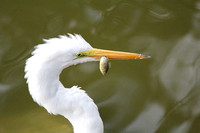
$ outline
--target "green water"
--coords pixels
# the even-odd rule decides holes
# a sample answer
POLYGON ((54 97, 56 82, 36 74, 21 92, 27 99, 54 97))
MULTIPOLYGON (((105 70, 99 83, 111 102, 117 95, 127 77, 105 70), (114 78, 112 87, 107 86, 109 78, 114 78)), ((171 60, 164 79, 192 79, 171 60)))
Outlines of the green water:
POLYGON ((200 132, 200 81, 200 1, 192 0, 172 1, 164 0, 166 1, 151 0, 147 1, 131 0, 126 0, 122 1, 118 0, 83 0, 37 1, 28 0, 24 1, 15 0, 11 1, 0 0, 0 5, 0 133, 72 133, 72 128, 69 122, 61 116, 55 116, 48 114, 46 110, 34 103, 28 91, 24 77, 24 66, 25 60, 29 57, 34 46, 42 42, 42 38, 50 38, 69 33, 77 33, 82 35, 93 47, 98 48, 117 50, 135 52, 149 55, 153 58, 146 60, 124 61, 112 61, 112 66, 107 75, 103 77, 98 68, 98 62, 82 64, 65 69, 61 75, 61 81, 67 88, 77 84, 82 87, 97 104, 105 127, 105 133, 196 133, 200 132))

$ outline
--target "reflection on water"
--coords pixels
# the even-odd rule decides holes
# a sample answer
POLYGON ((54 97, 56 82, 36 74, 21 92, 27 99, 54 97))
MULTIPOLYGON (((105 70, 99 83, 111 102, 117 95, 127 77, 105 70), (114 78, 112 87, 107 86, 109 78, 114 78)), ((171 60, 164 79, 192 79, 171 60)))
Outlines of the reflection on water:
POLYGON ((156 132, 157 128, 158 130, 159 125, 158 123, 164 114, 164 109, 159 105, 153 104, 149 104, 140 115, 139 114, 135 121, 129 125, 128 126, 125 130, 125 132, 145 132, 143 133, 150 132, 156 132))
POLYGON ((113 61, 111 68, 106 76, 102 76, 99 71, 97 63, 89 63, 71 67, 64 70, 61 76, 61 80, 66 87, 70 87, 77 84, 85 89, 97 104, 104 122, 105 129, 105 133, 130 133, 134 132, 141 133, 152 132, 163 133, 195 133, 200 132, 199 124, 200 104, 200 83, 200 58, 199 60, 200 52, 200 2, 192 1, 165 1, 159 2, 154 0, 148 1, 109 1, 105 0, 101 1, 93 1, 83 0, 69 1, 63 0, 58 2, 52 1, 47 2, 39 1, 27 1, 26 2, 8 1, 1 2, 0 23, 0 117, 0 133, 23 133, 31 131, 40 133, 51 132, 66 132, 71 133, 72 129, 70 123, 60 116, 53 116, 49 114, 42 108, 35 104, 28 93, 24 78, 24 64, 33 49, 34 45, 41 43, 43 38, 49 38, 68 33, 68 32, 81 34, 93 47, 136 52, 151 55, 152 59, 147 60, 127 61, 113 61))
POLYGON ((199 81, 195 78, 199 75, 195 75, 199 68, 199 61, 198 57, 200 56, 200 47, 199 45, 200 41, 195 40, 192 36, 192 35, 189 34, 180 39, 170 52, 168 53, 167 57, 162 65, 160 69, 159 76, 160 79, 163 85, 169 92, 171 96, 178 100, 182 99, 185 96, 193 89, 195 84, 199 81), (178 78, 179 82, 176 82, 178 78))

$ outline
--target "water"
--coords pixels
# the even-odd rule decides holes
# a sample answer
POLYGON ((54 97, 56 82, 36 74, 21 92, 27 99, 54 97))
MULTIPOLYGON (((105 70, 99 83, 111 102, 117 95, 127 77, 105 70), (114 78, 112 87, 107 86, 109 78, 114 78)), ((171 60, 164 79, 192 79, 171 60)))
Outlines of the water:
POLYGON ((24 78, 24 64, 36 44, 42 43, 42 39, 54 37, 68 33, 80 33, 93 47, 98 48, 135 52, 149 55, 153 58, 146 60, 124 61, 112 61, 112 66, 107 75, 103 77, 98 69, 98 62, 77 65, 66 69, 61 75, 61 80, 66 87, 70 87, 74 85, 80 85, 93 98, 98 107, 105 126, 105 133, 194 133, 200 132, 199 124, 200 104, 200 68, 200 35, 200 1, 163 1, 161 2, 153 0, 149 1, 117 1, 109 1, 105 0, 101 1, 79 0, 69 1, 65 0, 57 1, 27 1, 1 1, 0 24, 0 133, 24 133, 28 132, 39 133, 59 132, 72 133, 72 128, 69 122, 61 116, 55 116, 48 114, 46 110, 34 103, 28 91, 24 78))

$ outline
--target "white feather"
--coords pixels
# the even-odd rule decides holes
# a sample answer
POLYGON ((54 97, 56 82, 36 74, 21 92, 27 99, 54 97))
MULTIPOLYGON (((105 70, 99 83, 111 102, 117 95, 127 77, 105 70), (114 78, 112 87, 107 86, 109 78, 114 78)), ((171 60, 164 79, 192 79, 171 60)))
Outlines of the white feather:
POLYGON ((27 80, 29 91, 34 101, 45 108, 49 113, 62 115, 70 121, 74 129, 74 133, 103 133, 103 123, 100 117, 97 107, 93 101, 85 92, 85 91, 74 85, 72 88, 64 88, 64 87, 59 80, 59 76, 63 69, 69 66, 74 65, 85 62, 92 61, 97 61, 93 58, 86 58, 76 59, 76 54, 80 52, 88 50, 93 49, 80 35, 76 35, 68 34, 68 36, 63 35, 58 38, 44 39, 44 44, 37 45, 32 53, 32 57, 27 59, 25 69, 25 77, 27 80))

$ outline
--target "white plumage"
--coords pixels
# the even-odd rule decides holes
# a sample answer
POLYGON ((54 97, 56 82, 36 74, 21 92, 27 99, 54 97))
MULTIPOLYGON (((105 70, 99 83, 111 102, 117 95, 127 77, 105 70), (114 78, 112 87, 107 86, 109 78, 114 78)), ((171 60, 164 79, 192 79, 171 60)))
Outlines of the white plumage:
POLYGON ((45 108, 48 112, 56 115, 58 114, 63 116, 68 119, 71 123, 74 129, 74 133, 103 133, 103 123, 99 114, 97 107, 93 101, 85 92, 85 91, 74 85, 72 88, 65 88, 59 80, 59 76, 63 69, 69 66, 91 61, 98 61, 102 56, 106 56, 109 59, 142 59, 150 57, 140 54, 114 51, 98 49, 93 48, 79 35, 74 35, 68 34, 68 36, 59 36, 59 38, 54 38, 43 41, 46 43, 36 46, 33 52, 31 57, 26 61, 25 72, 25 77, 27 80, 29 91, 34 101, 45 108))
POLYGON ((48 40, 44 40, 46 44, 41 44, 35 47, 35 51, 33 51, 32 56, 26 61, 25 72, 26 72, 25 77, 27 80, 29 91, 34 101, 45 108, 48 112, 56 115, 58 114, 63 116, 69 120, 73 126, 75 133, 103 133, 103 124, 98 111, 97 107, 93 101, 85 92, 85 91, 74 85, 72 88, 64 88, 64 87, 59 80, 59 76, 62 70, 67 67, 73 65, 80 63, 97 60, 91 57, 78 59, 76 54, 80 52, 93 49, 80 35, 74 35, 69 34, 69 37, 65 36, 59 36, 59 38, 53 38, 48 40))

